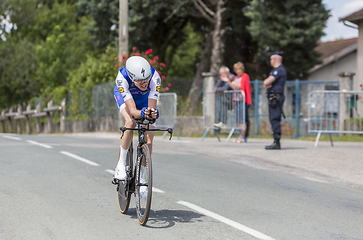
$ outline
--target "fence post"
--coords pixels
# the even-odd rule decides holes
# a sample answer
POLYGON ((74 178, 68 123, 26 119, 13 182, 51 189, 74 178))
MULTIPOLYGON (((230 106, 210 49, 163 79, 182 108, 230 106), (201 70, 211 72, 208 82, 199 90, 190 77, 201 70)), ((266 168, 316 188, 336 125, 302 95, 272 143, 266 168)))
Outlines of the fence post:
POLYGON ((15 121, 17 121, 17 134, 21 134, 22 132, 22 118, 19 117, 22 115, 22 105, 20 104, 18 104, 17 111, 19 118, 15 121))
POLYGON ((297 78, 295 81, 295 138, 298 138, 299 136, 299 132, 300 126, 299 128, 300 118, 300 88, 299 81, 297 78))
POLYGON ((108 106, 109 108, 108 104, 109 100, 108 102, 109 88, 108 83, 106 83, 106 97, 105 95, 106 103, 106 115, 104 116, 108 116, 108 106))
POLYGON ((95 103, 96 109, 96 117, 98 120, 99 116, 99 86, 96 86, 96 105, 95 103))
POLYGON ((13 130, 13 115, 14 117, 13 107, 10 107, 9 112, 5 114, 5 115, 9 121, 9 133, 14 133, 13 130))
MULTIPOLYGON (((41 131, 41 119, 40 117, 36 117, 36 133, 40 133, 41 131)), ((37 113, 41 113, 41 105, 39 102, 36 107, 36 111, 37 113)))
POLYGON ((2 132, 4 133, 6 132, 5 129, 5 125, 6 119, 5 114, 5 110, 4 108, 1 112, 0 119, 2 128, 2 132))
POLYGON ((256 137, 258 135, 259 117, 259 81, 260 80, 256 79, 254 81, 254 103, 254 108, 255 128, 255 133, 256 137))
MULTIPOLYGON (((53 115, 52 111, 48 111, 46 112, 47 114, 48 121, 47 125, 47 129, 48 133, 52 133, 52 124, 53 126, 52 121, 53 115)), ((47 104, 47 108, 51 108, 53 105, 53 100, 50 100, 47 104)))
POLYGON ((66 108, 66 98, 64 98, 61 102, 60 120, 60 132, 63 133, 65 132, 65 124, 66 108))
MULTIPOLYGON (((29 134, 31 133, 31 114, 27 114, 25 115, 26 117, 26 133, 29 134)), ((26 111, 29 112, 31 111, 31 106, 29 103, 26 108, 26 111)))
MULTIPOLYGON (((350 118, 349 117, 349 111, 347 107, 346 109, 346 103, 345 94, 340 94, 339 97, 339 131, 343 131, 344 129, 345 120, 350 118)), ((355 73, 346 72, 342 72, 337 75, 341 78, 339 78, 339 90, 342 91, 347 91, 351 90, 351 82, 353 81, 353 77, 355 73)), ((339 137, 340 136, 344 135, 341 133, 339 133, 339 137)))
MULTIPOLYGON (((206 110, 205 115, 207 119, 204 119, 205 122, 207 126, 213 126, 213 125, 215 122, 215 94, 210 94, 206 97, 205 102, 206 106, 207 106, 205 110, 206 110)), ((205 88, 205 92, 213 92, 213 90, 215 83, 214 77, 216 77, 210 72, 208 73, 203 73, 205 88)))

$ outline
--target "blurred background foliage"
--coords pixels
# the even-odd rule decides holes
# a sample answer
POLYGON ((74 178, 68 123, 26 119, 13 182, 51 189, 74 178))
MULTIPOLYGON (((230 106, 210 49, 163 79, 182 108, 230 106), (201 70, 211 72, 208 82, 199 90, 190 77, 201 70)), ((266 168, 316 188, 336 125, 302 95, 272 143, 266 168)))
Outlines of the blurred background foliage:
MULTIPOLYGON (((71 97, 74 101, 81 98, 91 107, 91 89, 94 85, 114 81, 118 70, 122 67, 115 58, 118 54, 118 32, 119 0, 6 0, 0 2, 0 109, 39 98, 44 102, 53 99, 56 105, 65 97, 71 97)), ((312 50, 317 46, 329 15, 321 0, 302 1, 298 0, 264 0, 236 0, 223 2, 225 10, 222 20, 222 28, 225 33, 222 39, 224 48, 221 58, 221 65, 225 65, 232 69, 233 64, 238 61, 244 62, 251 79, 263 79, 270 70, 268 55, 269 50, 282 50, 291 55, 285 66, 291 79, 306 77, 309 69, 317 63, 317 54, 312 50)), ((205 49, 207 38, 213 30, 212 26, 198 11, 193 0, 129 0, 129 54, 140 54, 154 60, 156 56, 160 65, 152 65, 163 75, 162 88, 164 92, 177 92, 179 102, 187 101, 188 94, 200 63, 203 59, 203 51, 212 51, 212 49, 205 49)), ((214 11, 221 0, 204 1, 206 7, 214 11)), ((71 107, 73 115, 79 114, 78 107, 74 103, 71 107)))

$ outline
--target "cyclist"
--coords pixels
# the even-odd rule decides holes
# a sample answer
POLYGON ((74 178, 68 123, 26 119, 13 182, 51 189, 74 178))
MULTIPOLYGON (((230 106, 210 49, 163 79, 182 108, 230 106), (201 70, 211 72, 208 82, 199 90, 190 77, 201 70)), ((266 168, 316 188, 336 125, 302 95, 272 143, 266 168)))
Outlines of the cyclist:
MULTIPOLYGON (((144 58, 140 56, 132 56, 126 61, 126 65, 120 69, 116 78, 116 85, 114 89, 114 96, 120 111, 125 120, 125 127, 130 128, 136 128, 136 122, 131 116, 135 118, 146 118, 150 120, 159 118, 159 112, 156 108, 161 82, 158 72, 150 66, 149 62, 144 58)), ((128 149, 133 139, 133 131, 126 131, 121 141, 120 150, 120 157, 115 170, 114 179, 123 180, 126 178, 126 172, 125 168, 128 149)), ((145 133, 145 138, 151 154, 152 148, 152 144, 154 133, 150 131, 145 133)), ((150 128, 155 128, 155 123, 150 125, 150 128)), ((143 171, 141 174, 141 178, 143 178, 143 171)), ((147 191, 146 186, 143 191, 147 191)))

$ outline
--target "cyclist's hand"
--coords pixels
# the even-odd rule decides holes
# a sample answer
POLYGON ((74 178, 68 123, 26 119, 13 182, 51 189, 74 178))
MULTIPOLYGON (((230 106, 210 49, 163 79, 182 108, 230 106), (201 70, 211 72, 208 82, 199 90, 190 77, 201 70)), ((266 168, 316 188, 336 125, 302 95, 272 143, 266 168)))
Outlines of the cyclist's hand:
POLYGON ((157 109, 152 108, 150 109, 151 115, 151 117, 156 120, 159 116, 159 110, 157 109))
POLYGON ((159 117, 159 113, 158 109, 151 108, 147 107, 149 108, 144 107, 143 109, 142 107, 141 113, 141 117, 145 118, 149 120, 155 120, 159 117))
POLYGON ((148 115, 148 111, 147 113, 148 108, 144 107, 143 107, 140 112, 140 116, 143 118, 146 118, 148 115))

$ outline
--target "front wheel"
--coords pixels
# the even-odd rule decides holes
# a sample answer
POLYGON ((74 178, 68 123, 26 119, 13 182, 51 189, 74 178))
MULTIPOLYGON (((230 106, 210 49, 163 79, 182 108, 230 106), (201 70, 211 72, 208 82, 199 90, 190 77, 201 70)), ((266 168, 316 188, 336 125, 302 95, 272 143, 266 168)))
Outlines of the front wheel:
MULTIPOLYGON (((118 181, 118 186, 117 190, 118 194, 117 193, 118 199, 119 208, 121 212, 121 213, 126 214, 129 208, 130 201, 132 192, 133 176, 132 177, 133 159, 133 147, 132 142, 128 150, 128 152, 126 158, 126 169, 127 175, 126 180, 122 181, 118 181)), ((120 156, 120 151, 119 154, 120 156)))
POLYGON ((138 156, 135 183, 136 210, 139 223, 144 226, 148 220, 151 205, 152 193, 152 165, 150 153, 148 146, 146 144, 142 144, 140 151, 140 156, 138 156))

